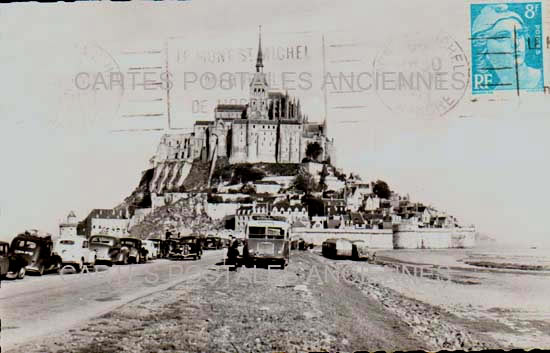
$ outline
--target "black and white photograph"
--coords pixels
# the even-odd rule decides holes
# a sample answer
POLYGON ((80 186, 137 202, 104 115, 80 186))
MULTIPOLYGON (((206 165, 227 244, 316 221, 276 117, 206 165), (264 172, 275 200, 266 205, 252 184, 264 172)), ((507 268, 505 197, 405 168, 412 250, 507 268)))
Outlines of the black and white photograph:
POLYGON ((0 186, 0 351, 8 353, 350 352, 365 351, 465 351, 550 349, 550 160, 550 2, 546 0, 368 1, 139 0, 135 1, 14 2, 0 4, 0 186))

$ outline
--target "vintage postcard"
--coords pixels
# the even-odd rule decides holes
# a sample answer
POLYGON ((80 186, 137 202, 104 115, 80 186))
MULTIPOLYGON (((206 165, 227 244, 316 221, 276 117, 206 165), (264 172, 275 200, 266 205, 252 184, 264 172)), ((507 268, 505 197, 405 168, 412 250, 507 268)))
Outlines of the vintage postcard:
POLYGON ((284 1, 223 0, 145 1, 87 1, 39 3, 12 2, 0 5, 0 145, 2 168, 0 174, 0 342, 1 352, 50 353, 133 352, 316 352, 550 349, 550 232, 548 224, 550 128, 550 1, 488 0, 284 1))

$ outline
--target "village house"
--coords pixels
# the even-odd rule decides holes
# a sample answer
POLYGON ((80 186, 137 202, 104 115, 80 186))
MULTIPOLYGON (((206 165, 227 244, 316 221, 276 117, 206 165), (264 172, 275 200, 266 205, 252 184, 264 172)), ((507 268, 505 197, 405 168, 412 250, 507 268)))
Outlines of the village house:
POLYGON ((66 216, 66 221, 59 224, 59 236, 62 237, 70 237, 77 236, 77 230, 78 222, 75 214, 74 211, 70 211, 67 217, 66 216))
POLYGON ((380 198, 374 194, 369 194, 371 195, 368 195, 364 202, 364 210, 368 211, 372 211, 380 208, 380 198))
POLYGON ((84 226, 84 234, 88 237, 95 235, 112 235, 118 237, 123 237, 128 235, 129 220, 127 210, 105 209, 93 209, 83 222, 84 226))
POLYGON ((274 206, 271 210, 270 216, 284 217, 287 222, 292 223, 296 222, 305 223, 309 223, 309 219, 307 207, 303 206, 291 206, 287 207, 283 206, 274 206))
POLYGON ((327 217, 325 216, 315 216, 311 217, 311 228, 314 229, 323 229, 325 228, 325 224, 327 221, 327 217))

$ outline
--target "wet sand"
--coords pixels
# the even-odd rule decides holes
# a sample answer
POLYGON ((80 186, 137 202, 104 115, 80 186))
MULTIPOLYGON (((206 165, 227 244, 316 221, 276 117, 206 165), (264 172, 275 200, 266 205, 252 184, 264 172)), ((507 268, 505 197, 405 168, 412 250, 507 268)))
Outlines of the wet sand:
MULTIPOLYGON (((471 322, 478 322, 479 329, 505 345, 521 348, 550 348, 550 301, 547 296, 550 291, 550 271, 528 271, 524 270, 480 267, 467 263, 472 258, 487 257, 505 264, 511 259, 504 256, 486 255, 482 251, 475 249, 468 250, 458 249, 454 250, 398 250, 377 252, 377 257, 386 266, 378 266, 382 270, 369 272, 369 279, 394 290, 408 297, 443 308, 449 312, 471 322), (435 278, 428 276, 419 276, 420 268, 435 269, 442 276, 435 278), (401 266, 409 266, 417 269, 416 276, 410 267, 404 274, 401 266)), ((545 258, 518 257, 513 260, 519 259, 526 262, 515 264, 520 265, 544 264, 545 258)))

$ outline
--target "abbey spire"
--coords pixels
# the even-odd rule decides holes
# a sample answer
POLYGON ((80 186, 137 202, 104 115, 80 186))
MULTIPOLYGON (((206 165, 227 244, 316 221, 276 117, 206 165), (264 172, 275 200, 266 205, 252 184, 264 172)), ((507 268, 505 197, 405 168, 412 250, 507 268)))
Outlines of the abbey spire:
POLYGON ((250 119, 267 120, 268 118, 268 97, 269 85, 267 81, 266 75, 263 71, 263 57, 261 43, 261 25, 260 27, 258 52, 256 66, 256 70, 250 84, 250 99, 247 111, 247 115, 250 119))
POLYGON ((257 57, 256 68, 256 72, 263 72, 263 58, 261 42, 261 24, 259 27, 259 41, 257 57))

